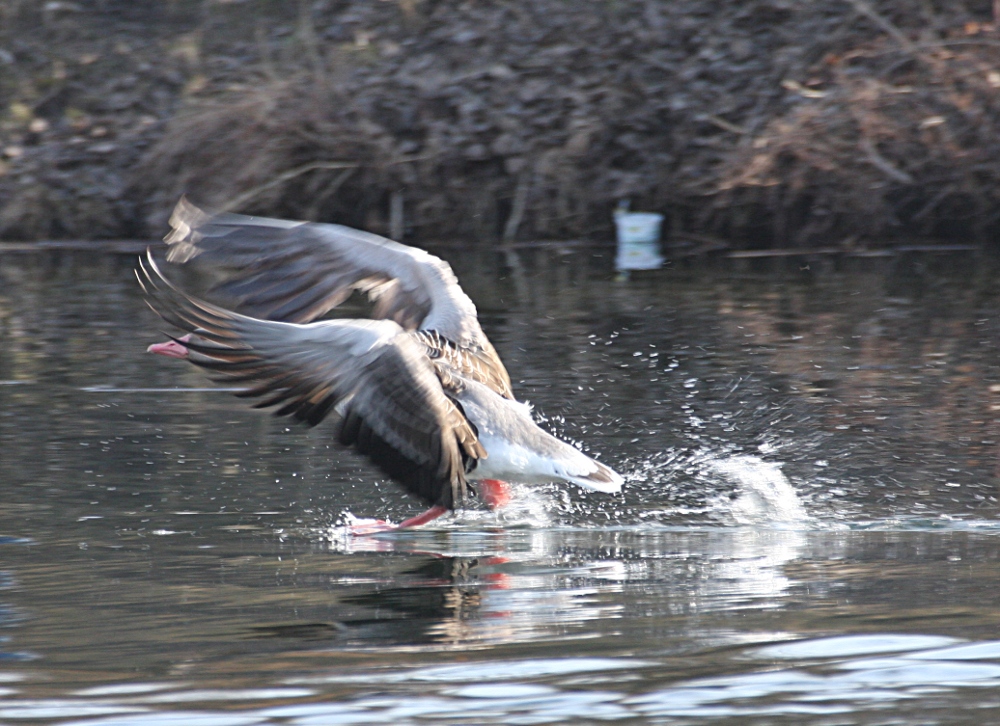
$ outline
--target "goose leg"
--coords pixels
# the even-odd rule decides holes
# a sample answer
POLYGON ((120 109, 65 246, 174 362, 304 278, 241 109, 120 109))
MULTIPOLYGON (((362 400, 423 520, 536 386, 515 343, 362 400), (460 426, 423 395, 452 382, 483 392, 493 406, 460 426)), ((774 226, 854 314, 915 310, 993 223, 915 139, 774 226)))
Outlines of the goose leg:
POLYGON ((449 511, 446 507, 435 505, 419 515, 407 519, 397 525, 381 520, 356 520, 350 527, 351 535, 361 536, 399 530, 423 525, 445 514, 449 511))
POLYGON ((400 529, 419 526, 435 519, 445 514, 449 511, 446 507, 435 505, 421 514, 405 520, 399 524, 396 528, 400 529))
POLYGON ((478 482, 478 492, 481 499, 486 503, 490 510, 494 510, 506 506, 511 501, 510 486, 505 482, 500 480, 490 479, 483 479, 478 482))

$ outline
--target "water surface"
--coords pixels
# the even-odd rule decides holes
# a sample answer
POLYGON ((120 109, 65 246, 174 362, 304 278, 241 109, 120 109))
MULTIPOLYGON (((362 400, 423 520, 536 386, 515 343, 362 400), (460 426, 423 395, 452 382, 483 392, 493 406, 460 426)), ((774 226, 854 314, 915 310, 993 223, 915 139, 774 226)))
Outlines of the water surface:
POLYGON ((0 264, 0 724, 202 724, 769 723, 801 724, 986 723, 1000 719, 1000 584, 996 464, 1000 434, 1000 300, 992 261, 918 257, 842 271, 671 269, 616 285, 606 271, 611 256, 525 252, 514 261, 448 251, 523 399, 548 426, 624 473, 628 486, 619 498, 558 486, 522 491, 504 513, 475 507, 426 530, 363 538, 346 534, 346 516, 404 518, 421 509, 356 457, 332 445, 332 426, 307 430, 253 411, 182 363, 142 353, 164 327, 142 303, 128 256, 9 255, 0 264))

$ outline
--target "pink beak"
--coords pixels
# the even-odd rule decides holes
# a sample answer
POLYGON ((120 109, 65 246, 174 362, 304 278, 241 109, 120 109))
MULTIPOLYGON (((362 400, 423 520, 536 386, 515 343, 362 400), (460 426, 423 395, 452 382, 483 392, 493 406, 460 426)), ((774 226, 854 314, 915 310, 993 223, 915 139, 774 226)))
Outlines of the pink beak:
MULTIPOLYGON (((172 340, 168 342, 150 345, 146 352, 153 353, 175 358, 183 359, 189 357, 189 351, 187 347, 178 342, 172 340)), ((179 341, 188 342, 192 336, 189 334, 179 338, 179 341)))

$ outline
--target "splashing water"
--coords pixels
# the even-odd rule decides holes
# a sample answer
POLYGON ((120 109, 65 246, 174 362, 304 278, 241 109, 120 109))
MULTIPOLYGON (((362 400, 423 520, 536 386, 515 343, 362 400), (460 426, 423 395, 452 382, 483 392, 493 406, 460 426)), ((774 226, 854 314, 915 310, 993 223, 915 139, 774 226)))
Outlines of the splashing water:
POLYGON ((800 497, 782 470, 782 464, 771 463, 751 454, 707 448, 695 449, 678 448, 662 451, 624 467, 626 505, 617 513, 616 524, 627 524, 631 521, 652 526, 745 525, 801 525, 808 522, 810 528, 818 524, 807 512, 800 497))
MULTIPOLYGON (((495 511, 471 508, 458 510, 420 527, 421 531, 477 529, 499 526, 505 528, 544 528, 553 525, 552 512, 569 507, 569 501, 560 501, 559 492, 549 489, 511 483, 511 500, 507 505, 495 511)), ((344 510, 337 522, 327 529, 323 538, 333 542, 341 542, 355 537, 352 531, 356 526, 378 522, 394 523, 391 519, 381 520, 357 517, 349 510, 344 510)), ((382 531, 380 535, 388 534, 382 531)))
POLYGON ((777 464, 766 462, 754 456, 744 455, 707 462, 708 473, 723 477, 736 488, 736 495, 730 504, 730 513, 739 524, 765 524, 772 523, 794 524, 806 522, 810 519, 794 489, 777 464))
POLYGON ((565 506, 567 497, 565 492, 519 484, 511 484, 511 499, 508 505, 494 512, 468 512, 470 516, 480 515, 486 518, 493 518, 506 527, 521 527, 540 528, 550 526, 553 522, 552 512, 560 507, 559 494, 564 495, 561 505, 565 506))
MULTIPOLYGON (((703 450, 670 450, 647 458, 638 464, 622 470, 627 478, 624 497, 592 496, 587 492, 555 484, 543 487, 512 484, 510 503, 494 512, 473 502, 467 507, 418 528, 425 532, 489 530, 542 529, 557 526, 686 526, 703 524, 775 526, 781 528, 819 525, 807 512, 798 494, 779 465, 748 454, 703 450)), ((323 540, 341 542, 357 537, 354 526, 369 520, 356 519, 350 511, 344 511, 335 525, 323 527, 323 540)), ((385 519, 399 521, 413 514, 394 511, 385 519)), ((376 538, 392 537, 392 533, 377 533, 376 538)))

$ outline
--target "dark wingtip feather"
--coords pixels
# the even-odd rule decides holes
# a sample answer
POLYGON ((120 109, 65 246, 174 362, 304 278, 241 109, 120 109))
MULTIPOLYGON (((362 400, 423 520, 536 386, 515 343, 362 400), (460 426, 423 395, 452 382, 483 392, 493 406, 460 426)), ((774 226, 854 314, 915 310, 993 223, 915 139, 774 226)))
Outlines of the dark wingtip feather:
POLYGON ((337 436, 342 445, 353 445, 358 452, 364 454, 386 475, 428 504, 441 506, 451 509, 464 501, 466 483, 463 476, 456 482, 441 479, 437 462, 428 464, 415 461, 406 456, 380 436, 353 410, 348 410, 342 422, 337 436))

